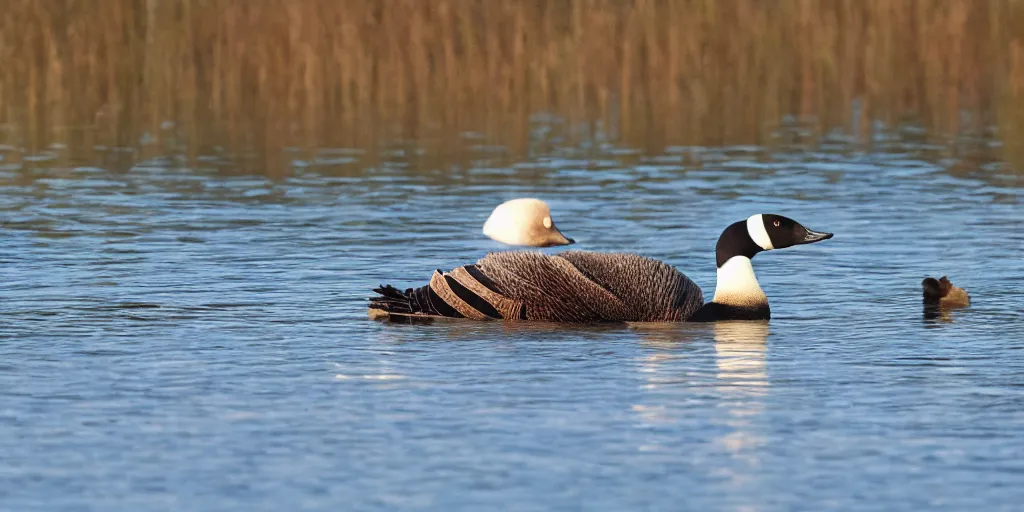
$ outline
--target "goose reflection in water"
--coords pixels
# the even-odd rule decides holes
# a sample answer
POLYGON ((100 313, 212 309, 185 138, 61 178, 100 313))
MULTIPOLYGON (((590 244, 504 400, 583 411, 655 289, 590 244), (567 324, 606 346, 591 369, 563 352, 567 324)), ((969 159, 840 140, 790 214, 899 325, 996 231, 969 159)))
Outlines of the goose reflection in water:
MULTIPOLYGON (((649 427, 668 424, 690 424, 699 431, 706 432, 705 427, 714 424, 713 433, 707 440, 709 452, 700 457, 705 470, 735 485, 744 485, 759 477, 762 465, 756 451, 766 443, 759 421, 765 411, 764 398, 768 392, 769 382, 766 365, 766 341, 770 330, 768 322, 737 321, 733 322, 716 322, 710 325, 714 339, 713 352, 707 350, 707 328, 633 327, 640 333, 645 345, 656 350, 641 359, 638 371, 642 374, 644 393, 643 401, 631 407, 642 426, 649 427), (719 411, 704 417, 693 417, 694 410, 719 411)), ((638 449, 645 452, 660 451, 673 452, 678 439, 675 435, 666 437, 661 429, 651 431, 638 449)))
POLYGON ((723 445, 738 456, 743 455, 746 450, 764 444, 764 436, 758 433, 753 421, 763 413, 764 407, 762 399, 767 393, 769 384, 766 366, 766 341, 769 331, 769 322, 716 322, 714 328, 717 374, 716 387, 728 408, 729 417, 725 423, 733 430, 719 440, 723 445))

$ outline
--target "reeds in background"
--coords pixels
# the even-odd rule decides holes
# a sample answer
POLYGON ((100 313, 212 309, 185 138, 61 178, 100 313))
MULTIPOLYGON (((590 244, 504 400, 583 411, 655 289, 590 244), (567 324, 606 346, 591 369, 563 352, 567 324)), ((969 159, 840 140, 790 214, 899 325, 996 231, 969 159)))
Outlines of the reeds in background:
POLYGON ((400 140, 457 152, 461 134, 472 131, 519 154, 527 147, 533 116, 542 112, 592 129, 609 141, 656 152, 668 145, 763 144, 785 115, 811 120, 819 130, 839 128, 866 139, 875 120, 893 123, 912 117, 934 135, 952 135, 995 128, 1007 151, 1020 157, 1024 118, 1024 2, 1009 0, 781 0, 773 2, 750 0, 508 0, 104 0, 100 3, 65 0, 8 0, 0 18, 0 141, 33 151, 58 142, 84 160, 95 146, 146 146, 159 153, 171 145, 192 158, 217 146, 260 154, 268 167, 281 166, 272 157, 285 147, 345 147, 377 152, 382 142, 400 140))

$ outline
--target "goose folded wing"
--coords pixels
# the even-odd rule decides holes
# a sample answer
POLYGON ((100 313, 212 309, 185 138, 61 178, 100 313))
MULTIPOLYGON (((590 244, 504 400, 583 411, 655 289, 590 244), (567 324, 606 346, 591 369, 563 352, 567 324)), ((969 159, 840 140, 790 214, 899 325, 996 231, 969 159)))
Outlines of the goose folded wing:
POLYGON ((550 257, 539 252, 518 251, 487 254, 475 267, 489 278, 506 298, 522 302, 526 319, 578 323, 640 321, 678 321, 687 319, 703 302, 702 294, 695 284, 672 267, 659 261, 633 254, 599 253, 574 250, 550 257))

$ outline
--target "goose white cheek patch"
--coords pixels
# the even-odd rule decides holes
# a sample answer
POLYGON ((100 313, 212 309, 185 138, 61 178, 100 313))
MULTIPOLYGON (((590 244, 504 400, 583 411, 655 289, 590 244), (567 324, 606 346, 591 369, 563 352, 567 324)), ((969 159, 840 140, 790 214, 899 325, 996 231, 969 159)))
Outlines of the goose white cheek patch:
POLYGON ((757 214, 747 218, 747 226, 748 234, 754 242, 764 250, 770 250, 774 249, 772 242, 765 228, 763 218, 761 214, 757 214))

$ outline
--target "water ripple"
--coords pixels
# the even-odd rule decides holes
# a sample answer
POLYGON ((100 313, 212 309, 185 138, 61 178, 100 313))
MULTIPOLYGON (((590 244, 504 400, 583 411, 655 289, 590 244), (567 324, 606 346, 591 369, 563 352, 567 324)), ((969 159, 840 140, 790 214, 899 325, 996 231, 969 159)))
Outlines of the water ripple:
POLYGON ((323 148, 291 178, 280 181, 183 168, 177 159, 153 159, 120 174, 97 167, 58 169, 40 152, 30 175, 18 170, 0 172, 0 297, 0 453, 4 454, 0 491, 11 508, 230 508, 303 502, 316 509, 319 496, 340 498, 352 508, 488 508, 542 500, 551 508, 849 509, 867 501, 888 509, 1013 509, 1020 503, 1024 420, 1024 326, 1019 283, 1024 282, 1019 184, 996 165, 977 172, 941 148, 909 142, 896 133, 868 151, 838 136, 819 146, 673 148, 651 155, 609 145, 592 154, 570 147, 504 168, 489 161, 500 148, 479 147, 481 166, 419 175, 406 170, 399 151, 377 170, 353 167, 364 155, 342 148, 323 148), (774 319, 768 324, 580 327, 443 322, 421 327, 369 322, 364 299, 377 284, 421 285, 435 268, 451 268, 503 247, 482 237, 479 228, 495 204, 522 194, 549 199, 561 229, 591 250, 633 250, 674 263, 710 293, 714 286, 714 244, 722 227, 758 211, 777 211, 837 234, 829 243, 757 256, 758 278, 771 299, 774 319), (925 275, 947 275, 971 292, 974 305, 940 322, 922 320, 918 286, 925 275))

